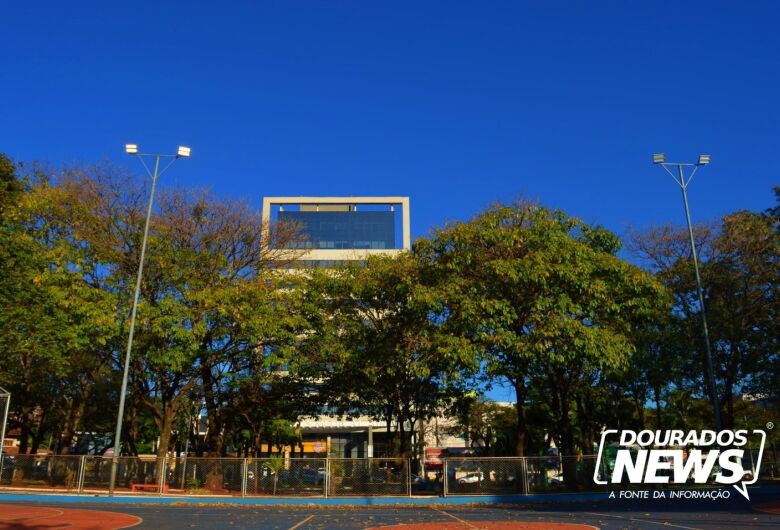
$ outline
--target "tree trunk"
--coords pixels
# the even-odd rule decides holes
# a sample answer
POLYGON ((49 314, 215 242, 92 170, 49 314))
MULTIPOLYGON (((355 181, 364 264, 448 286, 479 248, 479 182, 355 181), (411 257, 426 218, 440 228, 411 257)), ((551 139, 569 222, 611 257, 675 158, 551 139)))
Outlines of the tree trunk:
POLYGON ((86 401, 89 397, 89 391, 79 402, 77 406, 73 407, 71 402, 62 435, 60 439, 60 454, 67 455, 71 453, 71 447, 75 434, 79 427, 86 405, 86 401))
POLYGON ((208 450, 209 456, 217 457, 222 456, 223 446, 223 425, 221 412, 218 406, 218 396, 215 395, 214 386, 214 381, 212 376, 210 367, 204 364, 201 369, 201 376, 203 392, 207 410, 208 436, 206 443, 208 450))
POLYGON ((514 383, 514 387, 516 395, 516 407, 517 423, 516 444, 515 448, 517 457, 524 457, 527 426, 525 400, 527 392, 527 387, 526 389, 524 378, 520 378, 514 383))
POLYGON ((567 488, 573 490, 577 488, 577 452, 574 438, 573 427, 568 418, 568 406, 564 406, 562 411, 565 415, 565 419, 562 419, 559 428, 561 434, 560 437, 561 443, 560 454, 564 477, 567 488))
POLYGON ((176 411, 174 404, 163 405, 162 416, 161 420, 159 424, 160 430, 160 440, 157 452, 157 463, 155 475, 155 479, 158 483, 164 471, 164 468, 162 463, 168 452, 171 438, 172 426, 176 411))
MULTIPOLYGON (((731 377, 726 379, 723 400, 725 400, 726 408, 726 412, 723 423, 723 429, 734 429, 734 408, 733 381, 731 377)), ((720 402, 718 402, 718 406, 720 407, 720 402)))
POLYGON ((392 456, 392 448, 393 450, 392 444, 394 436, 391 431, 392 425, 392 420, 389 412, 385 415, 386 431, 386 443, 385 456, 392 456))
POLYGON ((172 430, 172 426, 175 413, 174 407, 170 405, 164 407, 163 412, 163 416, 159 426, 160 428, 160 440, 157 452, 157 457, 163 457, 167 455, 169 448, 172 430))
POLYGON ((44 427, 46 415, 45 409, 44 411, 39 419, 38 428, 35 433, 33 437, 32 446, 30 452, 32 454, 37 454, 39 448, 43 440, 45 433, 44 427))
POLYGON ((662 421, 662 417, 660 401, 660 389, 656 386, 653 387, 654 396, 654 400, 656 408, 656 421, 657 419, 656 429, 663 430, 662 421))
POLYGON ((26 454, 28 450, 29 445, 30 429, 30 417, 29 410, 25 406, 22 410, 20 417, 21 421, 20 432, 20 443, 18 451, 19 454, 26 454))
POLYGON ((634 402, 639 422, 639 429, 644 430, 646 426, 644 401, 638 398, 634 398, 634 402))
POLYGON ((136 441, 139 437, 139 432, 138 423, 136 422, 137 414, 137 408, 131 406, 126 409, 125 420, 126 429, 124 434, 128 447, 127 451, 123 451, 127 454, 134 456, 138 456, 136 441))
POLYGON ((399 433, 400 437, 399 450, 399 454, 402 458, 405 454, 406 450, 406 438, 405 425, 404 427, 405 422, 403 418, 399 418, 399 433))
POLYGON ((575 400, 581 433, 581 441, 584 453, 589 454, 592 452, 595 445, 596 433, 596 426, 588 413, 587 404, 588 402, 587 397, 582 396, 582 392, 575 393, 575 400))
POLYGON ((414 432, 414 420, 412 411, 409 403, 405 403, 401 408, 401 417, 399 417, 399 423, 401 426, 401 435, 400 456, 404 458, 410 458, 412 449, 411 444, 411 438, 414 432), (408 433, 404 427, 408 420, 410 426, 410 430, 408 433))
POLYGON ((426 432, 426 421, 421 417, 418 421, 419 425, 419 432, 418 436, 417 449, 413 455, 414 461, 414 465, 418 470, 420 466, 420 462, 424 461, 424 457, 426 444, 425 440, 426 432))

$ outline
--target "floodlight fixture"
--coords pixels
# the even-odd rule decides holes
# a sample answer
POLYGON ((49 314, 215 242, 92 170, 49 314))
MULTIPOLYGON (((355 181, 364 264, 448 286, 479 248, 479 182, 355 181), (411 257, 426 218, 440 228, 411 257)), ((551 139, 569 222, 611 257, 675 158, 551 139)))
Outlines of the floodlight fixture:
POLYGON ((698 160, 697 165, 706 165, 710 163, 710 155, 706 154, 700 154, 698 160))
POLYGON ((138 148, 137 144, 126 144, 125 146, 125 150, 127 154, 135 155, 138 154, 138 148))
POLYGON ((665 161, 665 154, 663 153, 656 153, 658 154, 653 154, 653 163, 656 164, 663 164, 665 161))
POLYGON ((178 149, 177 153, 177 157, 190 157, 191 152, 191 148, 189 147, 183 146, 179 146, 178 149))

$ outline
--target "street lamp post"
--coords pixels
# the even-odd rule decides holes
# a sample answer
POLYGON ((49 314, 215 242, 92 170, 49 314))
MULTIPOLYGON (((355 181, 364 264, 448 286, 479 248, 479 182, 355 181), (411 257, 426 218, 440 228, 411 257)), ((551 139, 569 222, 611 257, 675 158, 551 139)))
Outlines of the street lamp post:
POLYGON ((709 381, 709 393, 714 410, 716 427, 719 432, 722 428, 722 424, 718 396, 716 387, 708 327, 706 315, 704 298, 699 269, 698 260, 691 220, 687 197, 687 188, 698 168, 710 163, 710 155, 700 154, 697 163, 666 162, 664 153, 653 154, 653 163, 662 166, 681 188, 690 240, 692 254, 701 313, 706 356, 706 370, 709 381), (685 176, 685 168, 693 168, 689 176, 685 176), (677 175, 668 168, 676 167, 677 175))
POLYGON ((123 375, 115 433, 109 487, 109 495, 113 495, 115 488, 119 454, 128 379, 130 358, 139 296, 143 272, 145 253, 152 210, 157 179, 171 167, 176 160, 190 156, 190 147, 179 146, 176 154, 172 155, 162 154, 151 154, 139 153, 137 144, 125 144, 125 150, 127 154, 137 156, 152 181, 150 196, 147 212, 133 302, 130 320, 130 328, 124 362, 123 375), (154 168, 152 172, 144 161, 144 157, 154 158, 154 168), (160 171, 160 162, 163 157, 173 159, 160 171))

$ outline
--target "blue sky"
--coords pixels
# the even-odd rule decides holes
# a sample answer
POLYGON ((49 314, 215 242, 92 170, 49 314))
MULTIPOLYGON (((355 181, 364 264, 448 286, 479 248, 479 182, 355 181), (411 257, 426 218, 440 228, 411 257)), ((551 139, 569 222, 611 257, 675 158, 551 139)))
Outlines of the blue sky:
POLYGON ((696 176, 689 193, 694 221, 712 220, 737 209, 761 210, 773 204, 771 186, 780 184, 780 30, 780 2, 581 1, 507 2, 364 1, 136 2, 5 2, 0 6, 2 75, 0 86, 0 150, 19 160, 48 160, 56 165, 110 159, 139 171, 138 163, 123 154, 123 143, 136 141, 146 151, 173 151, 178 144, 192 145, 193 155, 166 174, 165 183, 212 188, 219 195, 245 198, 259 207, 263 195, 410 195, 413 237, 424 235, 446 221, 470 217, 494 201, 510 201, 521 194, 619 232, 662 222, 684 223, 679 188, 650 161, 652 152, 665 151, 670 159, 692 160, 701 152, 712 153, 713 163, 696 176))
POLYGON ((713 163, 696 177, 690 192, 694 220, 711 220, 738 208, 762 209, 772 204, 780 160, 780 32, 775 30, 780 8, 776 2, 402 2, 138 2, 8 2, 1 7, 3 81, 0 85, 0 149, 17 159, 45 159, 57 164, 108 159, 139 169, 135 161, 123 156, 122 145, 130 140, 149 150, 170 150, 179 144, 192 145, 193 156, 166 175, 167 182, 213 188, 219 195, 242 196, 259 206, 262 195, 410 195, 414 235, 423 235, 446 220, 468 218, 492 202, 526 195, 617 231, 684 219, 676 185, 649 161, 653 151, 666 151, 670 158, 692 160, 700 152, 712 153, 713 163))

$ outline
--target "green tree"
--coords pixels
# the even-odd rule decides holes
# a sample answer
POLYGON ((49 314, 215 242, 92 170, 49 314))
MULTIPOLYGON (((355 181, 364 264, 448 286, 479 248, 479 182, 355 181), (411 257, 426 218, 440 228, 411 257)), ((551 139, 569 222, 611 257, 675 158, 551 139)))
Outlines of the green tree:
POLYGON ((5 209, 3 225, 0 263, 4 273, 0 281, 4 303, 0 310, 0 344, 2 371, 14 393, 16 417, 22 434, 20 448, 23 453, 32 441, 31 451, 35 453, 47 430, 55 430, 59 440, 54 448, 67 451, 92 401, 94 383, 109 376, 104 351, 116 329, 112 324, 117 301, 95 284, 96 264, 88 248, 84 248, 70 225, 61 222, 55 188, 38 173, 24 180, 23 192, 16 193, 16 202, 5 209))
POLYGON ((464 395, 462 399, 458 399, 450 411, 457 420, 456 424, 444 430, 447 434, 462 437, 470 447, 479 447, 485 455, 494 456, 511 456, 514 452, 516 433, 516 415, 513 407, 487 400, 472 393, 464 395))
MULTIPOLYGON (((724 217, 719 226, 698 226, 694 231, 701 260, 702 280, 713 355, 718 401, 726 428, 732 428, 736 423, 735 406, 743 393, 767 396, 777 394, 766 376, 778 362, 778 335, 777 331, 780 237, 772 216, 749 212, 738 212, 724 217)), ((675 302, 671 317, 672 338, 660 339, 665 345, 665 354, 687 359, 678 391, 691 390, 693 396, 707 396, 706 387, 703 334, 687 231, 666 226, 652 229, 634 238, 634 245, 659 279, 674 292, 675 302)), ((663 377, 664 365, 656 365, 656 377, 663 377)))
POLYGON ((0 153, 0 219, 2 219, 7 208, 12 207, 17 203, 18 197, 23 191, 24 184, 17 176, 17 168, 15 163, 4 153, 0 153))
POLYGON ((412 255, 402 254, 396 257, 370 257, 364 265, 354 265, 332 272, 314 274, 307 290, 316 300, 314 305, 327 316, 319 320, 320 328, 309 336, 309 348, 328 352, 325 357, 309 359, 322 369, 320 376, 326 383, 322 387, 328 402, 346 414, 365 414, 385 421, 388 433, 396 433, 401 455, 410 455, 410 434, 416 423, 434 416, 451 397, 461 391, 463 380, 476 368, 474 351, 468 341, 447 332, 441 325, 443 307, 436 291, 426 285, 424 276, 428 273, 412 255))
POLYGON ((605 230, 589 227, 559 211, 552 211, 528 202, 519 202, 511 206, 495 205, 469 222, 457 223, 436 232, 431 240, 418 242, 416 250, 442 274, 439 285, 446 287, 444 301, 447 311, 447 325, 478 346, 481 351, 488 376, 506 379, 515 388, 517 424, 516 454, 523 455, 526 448, 527 417, 526 412, 530 388, 537 384, 545 390, 564 451, 574 451, 574 436, 570 416, 574 389, 583 377, 593 370, 626 365, 633 351, 632 326, 638 321, 655 313, 658 302, 664 300, 664 289, 642 271, 614 256, 617 239, 605 230))
MULTIPOLYGON (((210 424, 208 446, 212 454, 222 453, 225 400, 232 399, 230 380, 255 365, 266 341, 277 341, 276 332, 285 321, 275 309, 272 267, 292 253, 283 249, 295 233, 274 228, 272 242, 261 241, 262 222, 258 213, 242 202, 221 201, 208 195, 169 189, 161 191, 151 226, 132 358, 131 385, 135 393, 129 404, 138 403, 155 419, 160 438, 158 455, 167 454, 175 418, 195 390, 205 402, 210 424)), ((96 256, 102 280, 101 288, 119 298, 119 310, 110 313, 121 328, 122 340, 111 352, 116 372, 121 371, 129 302, 139 257, 144 211, 148 195, 144 186, 124 172, 109 165, 67 170, 57 181, 60 206, 84 246, 96 256)))

